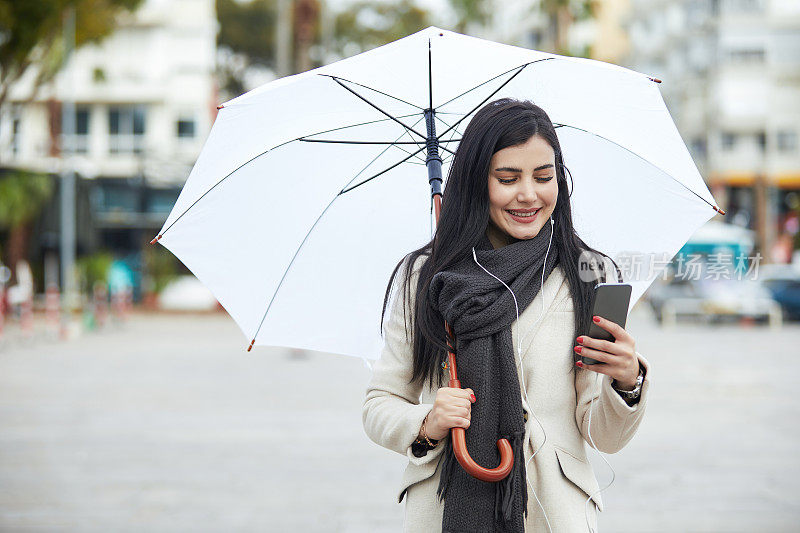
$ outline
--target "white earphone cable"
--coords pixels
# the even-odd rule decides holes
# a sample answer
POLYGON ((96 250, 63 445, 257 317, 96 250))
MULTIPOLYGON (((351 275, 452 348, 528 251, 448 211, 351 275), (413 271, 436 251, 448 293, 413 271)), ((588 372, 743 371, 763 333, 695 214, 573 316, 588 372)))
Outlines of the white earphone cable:
MULTIPOLYGON (((612 466, 600 451, 598 450, 596 445, 593 440, 591 433, 591 425, 594 397, 593 395, 590 403, 589 414, 589 418, 587 427, 587 431, 592 448, 596 450, 598 454, 608 466, 611 469, 612 475, 610 482, 605 487, 600 488, 589 496, 585 503, 585 517, 588 529, 590 533, 596 533, 594 529, 590 525, 588 509, 588 504, 595 495, 599 494, 610 487, 613 483, 615 479, 615 472, 612 466)), ((600 377, 600 373, 596 373, 595 380, 595 386, 598 382, 600 377)))

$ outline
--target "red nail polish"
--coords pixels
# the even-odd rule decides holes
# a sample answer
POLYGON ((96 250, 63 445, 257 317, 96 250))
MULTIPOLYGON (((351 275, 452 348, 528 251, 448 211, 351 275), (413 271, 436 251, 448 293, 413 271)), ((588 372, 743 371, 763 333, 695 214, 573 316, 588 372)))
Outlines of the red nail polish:
POLYGON ((579 346, 574 348, 575 352, 580 354, 582 349, 583 348, 579 346))
POLYGON ((600 317, 596 316, 594 316, 593 319, 593 321, 597 323, 598 322, 600 321, 600 317))
POLYGON ((582 368, 583 367, 583 363, 580 361, 575 362, 576 366, 577 366, 582 368))
POLYGON ((473 394, 471 394, 471 398, 474 403, 476 400, 476 396, 473 394))
POLYGON ((577 338, 577 342, 582 344, 583 342, 583 337, 581 336, 577 338))

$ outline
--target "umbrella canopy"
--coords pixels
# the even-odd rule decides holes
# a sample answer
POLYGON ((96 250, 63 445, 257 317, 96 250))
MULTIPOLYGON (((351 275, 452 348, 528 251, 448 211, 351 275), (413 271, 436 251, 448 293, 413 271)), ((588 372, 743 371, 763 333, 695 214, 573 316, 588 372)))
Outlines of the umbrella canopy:
MULTIPOLYGON (((556 127, 566 163, 575 182, 571 199, 575 228, 585 242, 613 257, 630 252, 673 256, 689 237, 718 210, 671 118, 653 78, 615 65, 504 45, 432 27, 389 44, 330 65, 268 83, 223 104, 208 139, 176 203, 155 240, 169 249, 208 287, 241 328, 251 345, 282 345, 377 359, 382 343, 378 330, 384 291, 392 269, 405 254, 430 240, 433 230, 431 190, 425 166, 427 140, 438 141, 445 176, 462 131, 483 103, 503 97, 531 100, 546 111, 556 127), (426 127, 426 109, 435 128, 435 138, 426 127)), ((660 267, 637 278, 624 280, 633 286, 631 307, 661 271, 660 267)))

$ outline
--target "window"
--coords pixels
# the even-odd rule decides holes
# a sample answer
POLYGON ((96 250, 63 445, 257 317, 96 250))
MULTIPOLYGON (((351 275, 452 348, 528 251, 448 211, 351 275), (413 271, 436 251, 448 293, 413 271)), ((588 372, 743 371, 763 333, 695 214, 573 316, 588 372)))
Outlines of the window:
POLYGON ((763 132, 757 132, 755 136, 756 136, 756 140, 758 145, 761 152, 764 152, 766 149, 766 133, 762 131, 763 132))
POLYGON ((20 138, 21 122, 19 117, 15 114, 12 120, 12 137, 11 142, 12 152, 15 156, 19 154, 20 148, 20 138))
POLYGON ((733 149, 735 145, 736 141, 736 134, 728 132, 723 132, 721 136, 721 143, 722 149, 727 151, 733 149))
POLYGON ((702 158, 706 156, 706 140, 700 137, 696 137, 692 139, 690 147, 691 152, 696 156, 702 158))
POLYGON ((754 64, 763 63, 765 60, 765 52, 763 48, 754 48, 752 49, 733 49, 728 51, 728 57, 731 63, 746 64, 754 64))
POLYGON ((102 212, 135 212, 139 211, 140 203, 140 190, 122 181, 100 181, 94 190, 94 201, 96 210, 102 212))
POLYGON ((180 138, 195 138, 195 123, 194 119, 188 118, 182 118, 177 121, 177 136, 180 138))
POLYGON ((142 105, 135 105, 109 106, 109 145, 111 154, 130 153, 139 153, 143 152, 146 115, 146 107, 142 105))
POLYGON ((792 130, 783 130, 777 132, 777 145, 779 151, 792 151, 796 150, 798 146, 797 139, 797 132, 792 130))
POLYGON ((89 140, 90 108, 87 106, 80 106, 76 106, 75 131, 75 144, 74 149, 76 153, 84 154, 88 152, 89 140))
POLYGON ((180 193, 180 189, 149 189, 147 193, 146 204, 146 211, 150 213, 160 213, 165 215, 165 216, 169 214, 177 199, 180 193))
POLYGON ((759 13, 764 11, 764 4, 763 0, 723 0, 723 9, 726 14, 738 14, 759 13))

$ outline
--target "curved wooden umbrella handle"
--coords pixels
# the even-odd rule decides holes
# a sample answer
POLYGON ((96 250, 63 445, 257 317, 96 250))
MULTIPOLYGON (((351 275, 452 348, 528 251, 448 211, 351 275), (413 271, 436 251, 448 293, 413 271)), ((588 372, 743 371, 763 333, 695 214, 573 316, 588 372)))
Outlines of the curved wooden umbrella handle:
MULTIPOLYGON (((514 461, 514 456, 512 448, 508 440, 504 438, 498 439, 497 444, 500 455, 500 463, 497 467, 490 469, 477 464, 470 456, 466 445, 465 428, 453 427, 451 431, 452 442, 454 453, 458 461, 467 473, 476 478, 488 482, 496 482, 506 478, 511 471, 514 461)), ((448 351, 448 363, 450 375, 449 388, 461 388, 460 382, 457 378, 455 356, 452 351, 448 351)), ((452 338, 449 325, 445 324, 448 334, 452 338)))
MULTIPOLYGON (((452 442, 454 453, 458 461, 467 473, 480 480, 490 482, 497 482, 507 477, 512 468, 514 460, 513 450, 508 440, 504 438, 498 439, 497 444, 501 457, 499 466, 492 469, 486 468, 476 463, 469 454, 466 446, 465 429, 453 427, 451 431, 452 442)), ((455 356, 451 348, 448 352, 448 363, 450 376, 449 387, 454 388, 462 388, 457 376, 455 356)), ((441 192, 432 196, 434 204, 436 222, 438 223, 441 211, 441 192)), ((449 325, 445 322, 445 326, 448 336, 448 345, 453 336, 449 325)))

